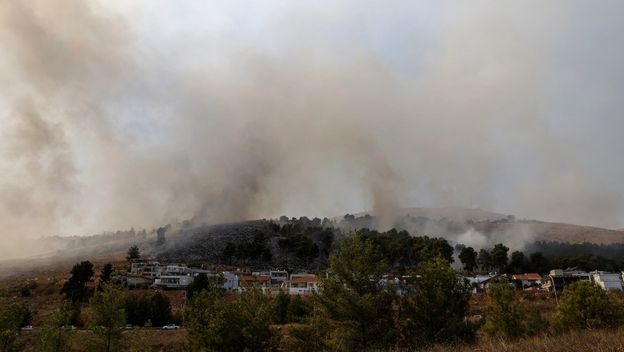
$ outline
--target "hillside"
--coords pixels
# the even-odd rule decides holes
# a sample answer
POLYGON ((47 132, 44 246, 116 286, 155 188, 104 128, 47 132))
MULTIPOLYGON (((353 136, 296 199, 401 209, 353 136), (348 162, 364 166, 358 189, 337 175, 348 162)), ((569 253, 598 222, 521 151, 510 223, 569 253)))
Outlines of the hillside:
MULTIPOLYGON (((133 244, 138 244, 145 255, 171 261, 208 260, 215 262, 227 262, 248 248, 265 250, 275 265, 306 266, 323 264, 325 258, 321 256, 315 261, 301 260, 301 249, 280 247, 279 240, 286 241, 290 235, 279 227, 294 220, 283 217, 275 220, 257 220, 215 225, 196 225, 189 221, 164 226, 160 229, 165 231, 167 240, 163 245, 156 245, 157 229, 150 231, 140 230, 120 231, 91 236, 55 237, 37 239, 40 246, 49 250, 33 254, 27 261, 34 264, 44 259, 51 261, 75 258, 123 257, 128 247, 133 244)), ((517 220, 514 216, 490 212, 479 209, 453 208, 406 208, 397 211, 391 225, 398 230, 405 230, 414 235, 446 238, 451 244, 461 243, 478 248, 490 246, 501 242, 513 248, 522 249, 537 241, 548 241, 575 244, 583 243, 608 244, 624 243, 624 230, 615 230, 586 226, 530 220, 517 220)), ((295 228, 287 231, 301 232, 308 242, 295 243, 322 248, 327 247, 325 231, 330 231, 339 236, 362 228, 377 229, 378 219, 372 211, 328 219, 310 219, 303 217, 297 220, 305 225, 303 229, 295 228)), ((0 264, 0 275, 13 272, 12 267, 24 267, 21 260, 11 262, 5 261, 0 264)), ((254 262, 253 257, 246 262, 254 262)))

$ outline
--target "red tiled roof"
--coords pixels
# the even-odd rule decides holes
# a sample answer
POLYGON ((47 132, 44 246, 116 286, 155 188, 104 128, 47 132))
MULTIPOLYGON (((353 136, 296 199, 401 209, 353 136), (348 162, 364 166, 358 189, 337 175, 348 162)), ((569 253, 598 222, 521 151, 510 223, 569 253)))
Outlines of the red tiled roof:
POLYGON ((308 276, 296 277, 290 280, 291 283, 301 283, 314 282, 318 282, 319 278, 315 275, 310 275, 308 276))
POLYGON ((270 276, 261 275, 257 276, 251 275, 240 275, 240 281, 248 282, 252 282, 256 281, 261 282, 266 282, 270 281, 270 276))
POLYGON ((521 274, 513 275, 513 280, 519 280, 536 281, 541 280, 541 276, 537 273, 524 273, 526 274, 521 274))

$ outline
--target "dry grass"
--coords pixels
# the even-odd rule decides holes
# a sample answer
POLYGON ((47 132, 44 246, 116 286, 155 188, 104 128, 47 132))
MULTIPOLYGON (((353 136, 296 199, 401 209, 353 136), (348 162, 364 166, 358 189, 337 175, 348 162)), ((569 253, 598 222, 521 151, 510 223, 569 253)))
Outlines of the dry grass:
POLYGON ((585 352, 590 351, 607 352, 624 351, 624 329, 616 330, 585 330, 572 332, 560 335, 532 337, 510 342, 495 339, 483 338, 477 344, 470 346, 438 346, 427 351, 429 352, 517 352, 537 351, 550 352, 585 352))

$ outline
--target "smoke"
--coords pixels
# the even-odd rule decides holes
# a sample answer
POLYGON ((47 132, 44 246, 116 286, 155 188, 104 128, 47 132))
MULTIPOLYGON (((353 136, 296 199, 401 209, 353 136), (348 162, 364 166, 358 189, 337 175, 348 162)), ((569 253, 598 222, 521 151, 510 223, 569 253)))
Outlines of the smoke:
POLYGON ((199 222, 220 222, 279 215, 325 216, 374 209, 385 224, 400 207, 452 205, 487 208, 520 216, 614 227, 622 225, 622 164, 617 162, 617 150, 622 149, 621 95, 624 77, 616 75, 624 52, 618 2, 587 7, 581 3, 483 2, 398 3, 394 5, 352 2, 335 5, 273 3, 258 5, 105 1, 17 1, 0 2, 0 121, 2 140, 0 147, 0 256, 29 252, 17 239, 59 234, 84 234, 129 227, 149 228, 187 218, 199 222))

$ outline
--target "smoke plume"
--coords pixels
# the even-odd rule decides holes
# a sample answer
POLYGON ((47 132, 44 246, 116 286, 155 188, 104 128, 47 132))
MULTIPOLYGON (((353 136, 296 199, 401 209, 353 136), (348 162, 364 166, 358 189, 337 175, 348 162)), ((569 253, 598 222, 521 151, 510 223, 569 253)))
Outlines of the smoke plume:
POLYGON ((622 109, 624 80, 620 66, 624 59, 622 4, 607 2, 589 5, 579 2, 479 2, 365 3, 357 2, 236 4, 58 0, 0 1, 0 224, 0 256, 17 256, 33 250, 17 240, 57 234, 86 234, 131 227, 150 228, 185 219, 209 223, 282 215, 330 216, 371 209, 387 220, 401 207, 450 205, 490 209, 518 216, 622 228, 624 164, 618 162, 618 151, 624 149, 622 109))

